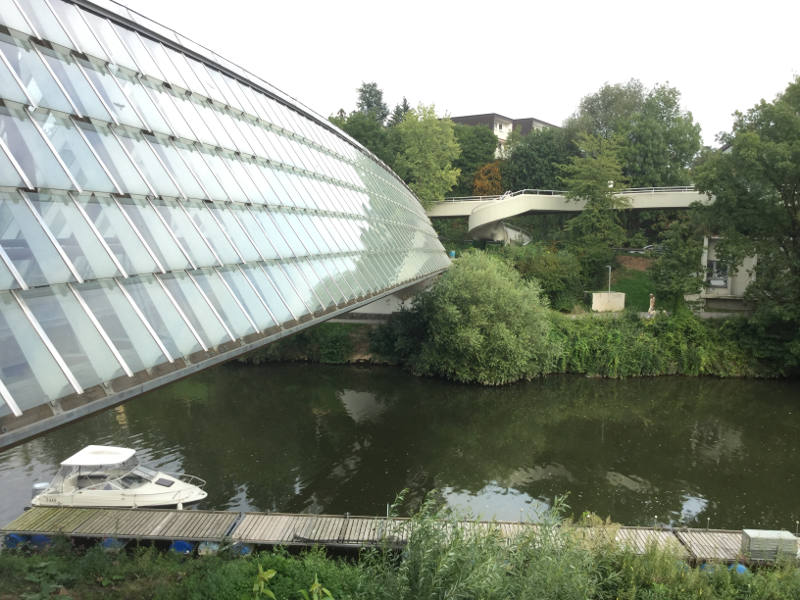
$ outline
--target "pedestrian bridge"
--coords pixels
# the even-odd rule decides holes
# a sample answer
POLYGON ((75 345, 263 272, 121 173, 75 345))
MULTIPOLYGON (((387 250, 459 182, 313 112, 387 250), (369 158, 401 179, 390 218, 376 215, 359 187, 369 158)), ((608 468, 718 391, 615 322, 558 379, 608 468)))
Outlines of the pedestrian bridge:
POLYGON ((176 33, 114 3, 83 0, 2 2, 0 32, 0 448, 122 401, 429 279, 449 266, 449 260, 417 198, 387 166, 338 128, 264 81, 176 33))
MULTIPOLYGON (((514 216, 531 213, 581 212, 586 202, 567 199, 565 191, 529 189, 519 191, 498 196, 451 198, 430 207, 427 211, 428 218, 438 218, 469 217, 468 226, 468 234, 475 240, 508 241, 519 234, 510 230, 503 224, 503 220, 514 216)), ((618 195, 629 200, 629 204, 626 208, 637 210, 673 208, 687 208, 695 202, 707 202, 709 197, 690 186, 676 187, 632 188, 621 191, 618 195)))

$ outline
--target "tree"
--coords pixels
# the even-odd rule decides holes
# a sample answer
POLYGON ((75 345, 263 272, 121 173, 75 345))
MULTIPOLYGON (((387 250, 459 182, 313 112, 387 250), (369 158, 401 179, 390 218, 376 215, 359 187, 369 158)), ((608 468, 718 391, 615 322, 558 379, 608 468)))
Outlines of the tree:
POLYGON ((676 219, 668 222, 659 236, 661 249, 649 269, 654 285, 658 305, 674 313, 685 309, 684 295, 698 294, 702 290, 704 275, 701 271, 701 257, 703 249, 702 236, 697 225, 688 214, 684 213, 676 219))
POLYGON ((617 211, 629 204, 629 200, 617 194, 626 185, 617 155, 618 149, 613 141, 582 134, 577 142, 583 151, 581 156, 572 157, 569 163, 561 167, 563 184, 567 187, 567 200, 585 202, 582 212, 567 222, 564 229, 570 237, 570 244, 574 253, 579 259, 584 280, 588 286, 597 281, 605 265, 610 263, 614 255, 613 248, 622 244, 625 238, 625 230, 620 224, 617 211))
POLYGON ((503 194, 503 188, 499 161, 495 161, 485 165, 478 169, 477 173, 475 174, 472 193, 476 196, 493 196, 503 194))
POLYGON ((389 115, 389 111, 387 106, 383 100, 383 93, 375 82, 362 82, 362 84, 358 89, 357 111, 370 116, 382 126, 389 115))
POLYGON ((457 141, 461 149, 461 155, 453 162, 453 166, 460 169, 460 175, 453 193, 459 196, 466 196, 472 193, 472 189, 477 172, 480 167, 494 161, 498 142, 497 138, 488 127, 482 125, 474 126, 459 124, 454 124, 454 131, 457 141))
POLYGON ((533 281, 523 281, 513 267, 498 257, 482 252, 468 252, 456 261, 431 289, 418 295, 412 310, 393 317, 375 337, 380 342, 372 348, 384 355, 399 357, 417 374, 441 376, 455 381, 488 385, 502 385, 522 379, 529 379, 552 371, 561 348, 549 338, 551 326, 538 285, 533 281))
POLYGON ((393 162, 394 156, 386 129, 383 125, 374 119, 371 114, 355 111, 342 120, 336 116, 331 121, 389 165, 393 162))
POLYGON ((746 295, 755 308, 752 323, 758 338, 760 355, 781 364, 785 373, 800 371, 800 224, 800 79, 796 79, 772 102, 763 101, 745 113, 737 113, 732 132, 722 136, 723 149, 707 152, 694 172, 697 188, 713 197, 714 202, 701 209, 708 229, 723 236, 717 247, 718 256, 731 268, 739 265, 745 256, 756 256, 755 281, 748 287, 746 295))
POLYGON ((436 115, 434 106, 420 105, 415 109, 411 109, 400 124, 393 128, 396 133, 400 150, 394 162, 395 170, 420 199, 424 205, 443 200, 446 193, 454 187, 460 171, 452 166, 453 161, 459 157, 460 150, 455 138, 453 123, 448 118, 439 119, 436 115))
POLYGON ((694 122, 691 113, 680 109, 680 91, 667 85, 657 85, 649 91, 635 78, 624 84, 606 84, 597 92, 583 98, 577 112, 566 122, 567 137, 576 137, 582 132, 605 140, 615 139, 619 146, 619 158, 623 167, 623 172, 633 187, 682 185, 689 184, 689 166, 701 147, 700 126, 694 122))
POLYGON ((508 190, 535 189, 556 189, 560 184, 559 178, 560 172, 558 165, 568 162, 569 158, 575 154, 575 146, 568 139, 566 130, 554 127, 532 131, 512 145, 508 151, 508 157, 503 166, 503 179, 508 190))
POLYGON ((411 108, 405 96, 404 96, 401 103, 396 105, 389 119, 388 126, 393 127, 400 123, 411 108))

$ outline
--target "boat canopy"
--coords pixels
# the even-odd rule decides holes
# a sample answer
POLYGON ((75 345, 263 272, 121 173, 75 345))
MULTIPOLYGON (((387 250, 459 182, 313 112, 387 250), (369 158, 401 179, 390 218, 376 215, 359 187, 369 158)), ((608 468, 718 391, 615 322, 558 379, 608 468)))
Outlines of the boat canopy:
POLYGON ((61 462, 61 466, 88 466, 117 465, 127 461, 136 454, 134 449, 109 446, 89 445, 68 458, 61 462))

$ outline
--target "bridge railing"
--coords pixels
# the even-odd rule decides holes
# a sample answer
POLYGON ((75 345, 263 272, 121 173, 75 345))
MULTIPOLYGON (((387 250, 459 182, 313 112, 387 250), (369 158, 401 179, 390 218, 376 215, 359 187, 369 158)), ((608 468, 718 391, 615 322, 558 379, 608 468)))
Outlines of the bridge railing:
MULTIPOLYGON (((524 189, 513 192, 507 192, 503 195, 451 197, 445 198, 444 202, 464 202, 473 201, 487 202, 520 195, 565 195, 569 192, 565 190, 531 189, 524 189)), ((694 186, 673 186, 651 187, 627 188, 618 192, 620 194, 653 194, 661 192, 696 192, 694 186)))

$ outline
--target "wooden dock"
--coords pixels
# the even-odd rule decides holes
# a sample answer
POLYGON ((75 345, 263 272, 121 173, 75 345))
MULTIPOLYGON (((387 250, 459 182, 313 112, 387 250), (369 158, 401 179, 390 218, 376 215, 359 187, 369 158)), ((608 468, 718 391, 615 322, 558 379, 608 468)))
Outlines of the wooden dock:
MULTIPOLYGON (((0 529, 0 537, 9 534, 59 536, 89 539, 115 538, 126 540, 158 541, 183 540, 193 542, 237 542, 253 545, 299 547, 321 546, 352 549, 381 544, 399 547, 408 542, 411 533, 412 521, 406 518, 392 518, 328 515, 294 514, 161 509, 121 509, 34 507, 0 529)), ((643 553, 652 546, 671 549, 688 561, 700 563, 708 561, 733 562, 740 560, 742 531, 691 529, 671 530, 624 526, 617 527, 574 529, 586 538, 611 532, 616 542, 638 553, 643 553)), ((494 530, 508 541, 538 526, 533 523, 490 521, 467 521, 457 523, 462 530, 473 531, 494 530)))

